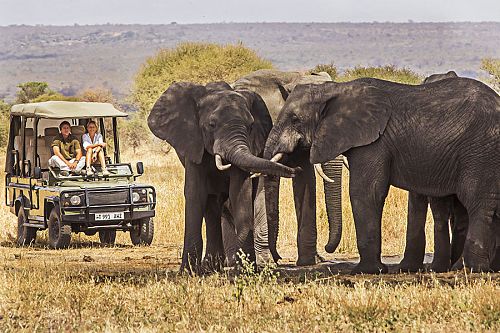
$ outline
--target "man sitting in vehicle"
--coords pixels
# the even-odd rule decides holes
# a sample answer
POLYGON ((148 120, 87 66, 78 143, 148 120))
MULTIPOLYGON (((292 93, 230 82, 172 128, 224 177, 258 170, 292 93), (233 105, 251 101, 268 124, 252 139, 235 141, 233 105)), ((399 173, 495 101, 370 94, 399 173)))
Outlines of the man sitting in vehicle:
POLYGON ((86 151, 86 172, 89 176, 93 175, 93 171, 91 167, 91 164, 96 162, 98 158, 101 167, 103 176, 109 176, 110 174, 106 167, 104 153, 103 149, 106 145, 101 134, 97 132, 97 125, 95 121, 91 120, 87 123, 87 132, 82 137, 82 141, 83 147, 86 151))
POLYGON ((51 145, 54 155, 49 160, 49 166, 58 168, 62 171, 59 173, 63 176, 68 176, 70 171, 75 174, 80 174, 85 164, 85 158, 83 155, 79 140, 71 134, 71 124, 67 121, 63 121, 59 126, 60 132, 54 139, 51 145))

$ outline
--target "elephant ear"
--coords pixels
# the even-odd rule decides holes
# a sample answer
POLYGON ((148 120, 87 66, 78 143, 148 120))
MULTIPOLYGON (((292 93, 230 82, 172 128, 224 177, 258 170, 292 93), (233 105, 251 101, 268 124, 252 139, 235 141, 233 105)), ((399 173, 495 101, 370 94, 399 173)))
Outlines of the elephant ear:
POLYGON ((384 131, 391 114, 391 101, 386 91, 362 82, 354 81, 346 83, 326 83, 316 88, 323 91, 315 92, 325 100, 324 107, 319 109, 318 122, 312 143, 310 159, 312 163, 323 163, 332 159, 352 148, 367 145, 377 140, 384 131))
POLYGON ((272 120, 268 110, 264 101, 259 94, 249 90, 238 90, 237 92, 244 96, 248 103, 250 111, 254 120, 249 136, 251 150, 254 155, 261 156, 263 152, 267 138, 272 127, 272 120))
POLYGON ((197 164, 201 163, 204 151, 204 147, 201 130, 199 124, 199 119, 197 101, 205 94, 206 90, 204 86, 199 85, 188 82, 178 82, 171 85, 161 96, 155 104, 150 114, 150 118, 155 115, 157 120, 152 126, 148 119, 151 129, 155 134, 160 133, 159 137, 167 141, 176 151, 180 155, 197 164))

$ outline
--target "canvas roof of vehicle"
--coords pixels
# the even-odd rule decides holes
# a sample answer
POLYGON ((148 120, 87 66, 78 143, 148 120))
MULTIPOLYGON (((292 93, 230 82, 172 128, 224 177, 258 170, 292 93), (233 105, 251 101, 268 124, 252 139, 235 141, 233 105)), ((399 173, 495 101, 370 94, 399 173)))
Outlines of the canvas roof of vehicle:
POLYGON ((75 118, 89 118, 112 117, 126 117, 127 114, 116 109, 112 104, 108 103, 84 102, 48 101, 47 102, 20 104, 13 105, 11 109, 11 115, 19 116, 45 118, 52 119, 75 118))

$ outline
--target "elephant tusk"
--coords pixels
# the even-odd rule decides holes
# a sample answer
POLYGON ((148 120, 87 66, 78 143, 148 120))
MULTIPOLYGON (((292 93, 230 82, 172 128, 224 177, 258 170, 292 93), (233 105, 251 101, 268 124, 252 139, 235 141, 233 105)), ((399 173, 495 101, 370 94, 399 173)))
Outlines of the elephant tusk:
POLYGON ((344 166, 349 170, 349 165, 348 161, 346 157, 342 155, 343 161, 344 166))
POLYGON ((215 161, 217 169, 221 171, 224 171, 230 168, 231 166, 231 164, 224 165, 222 161, 222 159, 220 155, 216 154, 215 157, 215 161))
MULTIPOLYGON (((283 153, 278 153, 269 161, 273 162, 277 162, 283 157, 283 153)), ((251 178, 256 178, 262 176, 262 173, 251 173, 250 179, 251 178)))
POLYGON ((327 182, 333 183, 334 181, 326 175, 322 169, 321 164, 319 163, 315 164, 314 163, 314 168, 319 175, 327 182))

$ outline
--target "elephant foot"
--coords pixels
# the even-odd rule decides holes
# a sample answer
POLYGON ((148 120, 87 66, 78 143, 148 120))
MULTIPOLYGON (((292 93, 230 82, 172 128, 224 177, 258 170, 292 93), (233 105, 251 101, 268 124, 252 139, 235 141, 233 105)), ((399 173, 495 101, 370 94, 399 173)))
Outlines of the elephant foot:
POLYGON ((311 257, 299 256, 299 257, 296 263, 297 266, 309 266, 314 265, 317 263, 316 260, 316 255, 315 255, 311 257))
POLYGON ((202 262, 199 269, 200 273, 204 275, 216 272, 218 272, 222 271, 223 267, 224 260, 223 257, 216 255, 217 256, 206 255, 202 262))
POLYGON ((473 272, 486 272, 490 271, 490 261, 488 257, 488 253, 477 246, 471 245, 468 249, 464 249, 464 258, 463 262, 465 263, 465 267, 470 269, 473 272))
POLYGON ((431 267, 432 271, 439 273, 447 272, 450 268, 449 261, 433 260, 431 267))
POLYGON ((424 270, 424 266, 422 261, 410 260, 403 258, 403 259, 398 266, 397 269, 398 272, 412 273, 419 272, 424 270))
POLYGON ((276 262, 274 260, 272 255, 269 250, 267 250, 260 253, 256 253, 256 262, 257 268, 263 268, 269 266, 275 266, 276 262))
POLYGON ((388 271, 388 267, 380 261, 378 262, 367 262, 361 261, 358 265, 357 264, 351 272, 351 274, 380 274, 387 273, 388 271))

